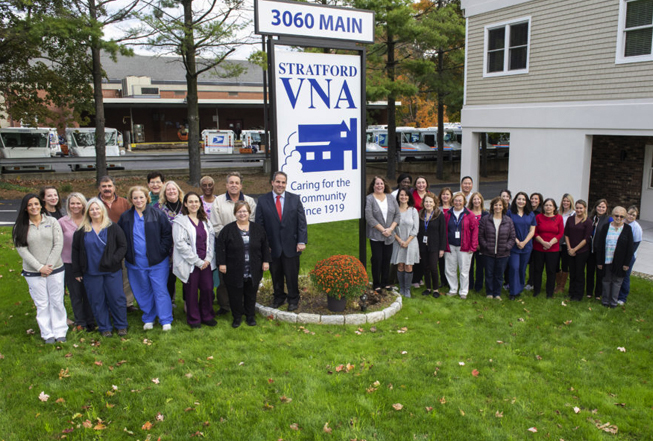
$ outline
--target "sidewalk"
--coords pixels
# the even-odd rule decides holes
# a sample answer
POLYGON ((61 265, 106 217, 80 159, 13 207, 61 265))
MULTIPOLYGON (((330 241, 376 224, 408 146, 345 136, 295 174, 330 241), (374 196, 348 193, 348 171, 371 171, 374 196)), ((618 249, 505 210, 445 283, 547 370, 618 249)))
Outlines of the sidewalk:
POLYGON ((638 222, 641 226, 643 231, 643 239, 639 246, 637 253, 637 259, 633 269, 634 272, 641 273, 642 275, 653 276, 653 222, 638 220, 638 222))

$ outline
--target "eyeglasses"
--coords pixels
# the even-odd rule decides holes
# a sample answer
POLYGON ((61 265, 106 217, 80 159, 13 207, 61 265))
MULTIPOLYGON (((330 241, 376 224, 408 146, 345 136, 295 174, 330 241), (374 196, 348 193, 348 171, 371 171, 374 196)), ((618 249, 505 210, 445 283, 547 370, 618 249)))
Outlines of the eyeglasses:
POLYGON ((626 217, 623 215, 613 215, 613 218, 616 219, 622 219, 626 217))

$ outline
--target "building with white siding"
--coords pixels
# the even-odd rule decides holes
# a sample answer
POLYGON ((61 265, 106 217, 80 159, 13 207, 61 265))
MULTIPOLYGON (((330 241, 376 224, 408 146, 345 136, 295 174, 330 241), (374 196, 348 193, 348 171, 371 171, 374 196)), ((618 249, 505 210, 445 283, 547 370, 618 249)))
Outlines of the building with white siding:
POLYGON ((481 133, 506 132, 510 134, 510 149, 508 187, 513 191, 540 192, 559 201, 564 192, 591 203, 604 196, 612 205, 640 205, 642 219, 653 220, 653 0, 461 0, 467 23, 465 81, 465 99, 462 115, 463 136, 461 174, 478 178, 479 166, 478 146, 481 133))

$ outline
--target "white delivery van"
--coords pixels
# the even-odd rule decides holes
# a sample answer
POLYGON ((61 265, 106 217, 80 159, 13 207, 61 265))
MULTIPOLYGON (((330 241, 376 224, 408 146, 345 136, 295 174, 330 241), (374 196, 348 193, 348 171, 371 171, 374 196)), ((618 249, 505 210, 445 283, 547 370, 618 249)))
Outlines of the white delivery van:
POLYGON ((2 171, 52 171, 52 165, 47 163, 47 159, 61 154, 61 149, 59 145, 56 129, 46 128, 32 128, 22 127, 20 128, 4 128, 0 129, 0 158, 15 159, 44 158, 42 164, 34 165, 20 165, 2 166, 2 171))
POLYGON ((231 130, 222 130, 211 129, 202 131, 201 136, 204 147, 204 154, 230 154, 234 153, 234 147, 235 133, 231 130))
MULTIPOLYGON (((69 155, 77 157, 96 157, 95 140, 95 128, 67 128, 65 132, 68 145, 69 155)), ((111 128, 105 128, 106 157, 116 157, 120 156, 120 147, 118 141, 118 133, 117 129, 111 128)))

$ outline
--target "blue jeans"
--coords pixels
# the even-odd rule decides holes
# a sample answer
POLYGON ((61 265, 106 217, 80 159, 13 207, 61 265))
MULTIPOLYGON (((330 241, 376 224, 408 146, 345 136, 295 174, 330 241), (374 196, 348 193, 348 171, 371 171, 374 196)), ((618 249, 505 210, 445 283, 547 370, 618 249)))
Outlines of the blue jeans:
POLYGON ((630 288, 630 278, 636 259, 633 255, 628 271, 626 273, 619 293, 618 300, 625 303, 629 294, 630 288))
POLYGON ((511 296, 516 296, 521 294, 524 288, 526 280, 526 269, 528 265, 531 254, 531 252, 521 253, 511 252, 508 265, 509 267, 509 283, 510 287, 509 291, 511 296))
POLYGON ((485 255, 483 258, 485 266, 486 288, 486 294, 495 298, 500 296, 503 283, 503 277, 506 266, 508 263, 509 257, 497 258, 485 255))

